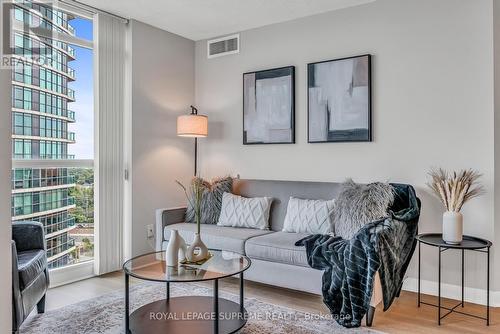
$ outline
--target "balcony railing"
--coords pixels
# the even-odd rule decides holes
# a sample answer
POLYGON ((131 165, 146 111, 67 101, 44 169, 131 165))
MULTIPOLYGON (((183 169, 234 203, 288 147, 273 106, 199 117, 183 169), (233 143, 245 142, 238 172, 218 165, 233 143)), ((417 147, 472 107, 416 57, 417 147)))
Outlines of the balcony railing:
POLYGON ((67 67, 67 73, 71 78, 75 79, 75 70, 69 67, 67 67))
POLYGON ((75 36, 75 28, 73 27, 69 24, 67 26, 68 31, 74 36, 75 36))
POLYGON ((75 142, 75 133, 73 132, 68 132, 68 135, 67 139, 73 142, 75 142))
POLYGON ((68 175, 69 176, 64 176, 52 178, 51 178, 36 179, 32 181, 35 183, 35 181, 39 181, 39 186, 41 187, 45 187, 61 185, 65 185, 74 184, 76 179, 72 176, 68 175))
POLYGON ((67 113, 67 117, 73 121, 77 120, 76 119, 75 116, 75 112, 71 110, 68 110, 67 113))
POLYGON ((47 249, 47 257, 49 258, 65 251, 69 249, 74 246, 75 246, 75 242, 74 239, 69 238, 66 242, 54 247, 47 249))
POLYGON ((75 98, 75 91, 73 89, 69 88, 67 90, 67 94, 70 98, 74 100, 75 98))
MULTIPOLYGON (((64 160, 66 159, 71 160, 75 159, 75 155, 73 154, 41 154, 39 158, 36 159, 45 160, 64 160)), ((29 156, 24 156, 19 154, 15 154, 12 156, 16 159, 21 160, 30 160, 33 159, 29 156)))
POLYGON ((74 58, 75 56, 75 49, 68 45, 67 44, 67 48, 66 49, 69 54, 74 58))
POLYGON ((51 177, 41 178, 34 178, 36 177, 25 179, 15 179, 11 181, 12 190, 21 189, 27 189, 43 187, 48 187, 66 185, 75 184, 75 177, 70 175, 66 176, 51 177))
POLYGON ((67 52, 71 57, 75 58, 75 49, 68 44, 60 41, 54 40, 52 40, 52 45, 53 45, 58 48, 67 52))
POLYGON ((20 206, 16 206, 11 208, 11 213, 13 217, 20 216, 42 213, 52 210, 65 207, 70 206, 75 204, 75 197, 67 197, 67 198, 59 200, 47 202, 36 204, 31 204, 20 206))

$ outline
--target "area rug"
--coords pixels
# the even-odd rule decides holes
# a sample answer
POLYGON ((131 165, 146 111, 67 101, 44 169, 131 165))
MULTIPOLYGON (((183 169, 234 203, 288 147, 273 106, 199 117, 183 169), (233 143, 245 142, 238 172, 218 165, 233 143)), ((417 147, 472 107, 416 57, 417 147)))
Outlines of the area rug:
MULTIPOLYGON (((59 334, 69 334, 98 333, 113 334, 124 333, 124 291, 117 291, 92 299, 47 312, 41 315, 37 315, 29 320, 20 330, 20 334, 40 334, 44 333, 59 334)), ((249 319, 246 325, 239 333, 244 334, 261 334, 268 333, 279 334, 292 333, 296 334, 345 333, 360 333, 364 334, 381 332, 366 328, 348 329, 341 327, 328 315, 320 315, 304 313, 292 309, 263 302, 253 298, 245 298, 245 306, 249 314, 249 319)), ((148 282, 131 285, 130 304, 132 310, 153 301, 163 299, 165 295, 165 284, 148 282)), ((208 295, 212 293, 211 289, 192 283, 177 284, 171 284, 171 296, 208 295)), ((237 302, 240 298, 236 295, 220 291, 220 297, 237 302)))

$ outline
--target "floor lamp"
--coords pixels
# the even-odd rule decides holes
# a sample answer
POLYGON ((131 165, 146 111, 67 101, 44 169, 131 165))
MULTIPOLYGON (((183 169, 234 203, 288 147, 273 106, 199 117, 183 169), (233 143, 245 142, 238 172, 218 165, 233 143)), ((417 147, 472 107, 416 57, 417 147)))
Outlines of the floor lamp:
POLYGON ((191 114, 187 115, 178 116, 177 121, 177 136, 184 137, 193 137, 195 144, 194 171, 194 175, 197 176, 197 139, 200 137, 207 137, 208 133, 208 117, 204 115, 198 115, 198 109, 191 105, 191 114))

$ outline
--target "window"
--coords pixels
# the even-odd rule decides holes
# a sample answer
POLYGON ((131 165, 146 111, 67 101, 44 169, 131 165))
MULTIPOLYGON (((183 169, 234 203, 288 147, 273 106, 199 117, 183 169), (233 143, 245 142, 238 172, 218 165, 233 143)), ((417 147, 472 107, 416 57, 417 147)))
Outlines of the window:
POLYGON ((22 114, 20 113, 14 113, 13 121, 14 123, 14 128, 13 133, 16 134, 24 134, 24 125, 23 127, 24 122, 24 118, 22 114))
POLYGON ((23 109, 31 110, 31 94, 32 93, 31 89, 24 89, 24 102, 23 109))
POLYGON ((31 147, 32 143, 31 140, 24 140, 24 159, 30 159, 31 157, 31 147))
POLYGON ((13 142, 13 155, 15 159, 31 159, 32 157, 32 142, 31 140, 19 139, 15 139, 13 142))
POLYGON ((40 26, 60 33, 59 40, 29 35, 22 32, 14 32, 13 39, 18 57, 25 59, 39 57, 38 61, 22 62, 12 70, 12 105, 12 149, 13 167, 11 180, 12 194, 12 213, 14 221, 26 219, 42 222, 46 233, 47 253, 50 268, 57 268, 93 259, 94 190, 93 163, 93 52, 91 48, 93 35, 93 24, 90 19, 49 7, 41 3, 28 1, 22 3, 32 10, 15 7, 14 16, 16 20, 34 26, 40 26), (74 142, 74 131, 83 139, 83 143, 74 142), (75 99, 75 90, 80 94, 81 99, 75 99), (73 158, 79 159, 75 168, 73 158), (78 124, 75 120, 75 114, 79 115, 78 124))
POLYGON ((15 19, 19 21, 23 21, 24 19, 24 13, 22 9, 18 8, 16 8, 15 11, 15 19))

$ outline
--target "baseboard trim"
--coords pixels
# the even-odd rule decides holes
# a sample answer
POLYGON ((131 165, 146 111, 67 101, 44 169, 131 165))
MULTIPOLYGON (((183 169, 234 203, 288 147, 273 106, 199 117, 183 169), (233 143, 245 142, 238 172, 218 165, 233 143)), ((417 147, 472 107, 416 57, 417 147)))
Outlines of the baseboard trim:
MULTIPOLYGON (((464 295, 464 301, 482 305, 486 305, 486 289, 482 289, 465 287, 464 295)), ((441 297, 460 300, 461 296, 461 286, 443 283, 441 285, 441 297)), ((437 296, 438 294, 438 282, 426 280, 421 280, 421 292, 428 295, 437 296)), ((418 288, 418 280, 415 278, 406 278, 403 285, 403 290, 413 292, 417 292, 418 288)), ((500 291, 494 291, 490 290, 490 307, 500 307, 500 291)))
POLYGON ((49 270, 50 288, 52 288, 71 283, 81 280, 89 278, 95 276, 94 271, 94 260, 85 262, 71 265, 59 268, 49 270))

